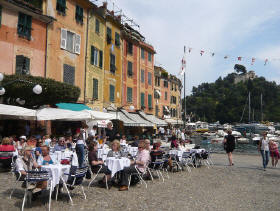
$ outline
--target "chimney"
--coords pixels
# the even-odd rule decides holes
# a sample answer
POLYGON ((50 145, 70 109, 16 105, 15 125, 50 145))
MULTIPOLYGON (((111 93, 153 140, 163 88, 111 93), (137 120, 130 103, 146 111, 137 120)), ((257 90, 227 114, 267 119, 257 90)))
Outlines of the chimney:
POLYGON ((103 2, 103 3, 102 7, 106 9, 107 9, 108 2, 107 4, 107 2, 103 2))

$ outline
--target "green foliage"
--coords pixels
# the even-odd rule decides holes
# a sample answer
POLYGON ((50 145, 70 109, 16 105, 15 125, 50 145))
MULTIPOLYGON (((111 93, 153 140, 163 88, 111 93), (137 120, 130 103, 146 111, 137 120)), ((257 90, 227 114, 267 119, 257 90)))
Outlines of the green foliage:
POLYGON ((234 69, 234 70, 239 73, 242 72, 240 73, 245 74, 247 71, 245 66, 239 64, 235 64, 234 69))
POLYGON ((260 121, 261 119, 261 93, 263 96, 263 108, 264 120, 267 120, 276 122, 280 122, 280 87, 274 82, 269 82, 264 79, 266 78, 261 77, 245 82, 240 82, 234 85, 234 77, 238 74, 232 73, 222 79, 220 76, 214 83, 203 83, 197 87, 193 87, 192 95, 187 97, 186 96, 187 114, 194 113, 194 120, 204 120, 210 122, 220 121, 222 123, 229 122, 227 123, 240 122, 243 110, 247 102, 247 104, 242 122, 248 122, 248 93, 251 92, 251 111, 254 112, 254 117, 251 116, 251 120, 260 121))
POLYGON ((36 77, 28 75, 5 75, 2 85, 7 92, 3 95, 5 104, 10 97, 10 104, 19 105, 15 101, 16 98, 24 99, 26 101, 24 107, 28 107, 32 108, 34 107, 38 107, 42 105, 54 105, 57 103, 67 102, 68 103, 75 103, 78 99, 80 95, 80 88, 72 85, 56 81, 52 79, 48 79, 41 77, 36 77), (38 95, 33 92, 33 87, 37 84, 41 85, 43 89, 42 93, 38 95), (16 80, 23 80, 28 82, 17 82, 9 83, 16 80), (31 82, 33 83, 27 83, 31 82))

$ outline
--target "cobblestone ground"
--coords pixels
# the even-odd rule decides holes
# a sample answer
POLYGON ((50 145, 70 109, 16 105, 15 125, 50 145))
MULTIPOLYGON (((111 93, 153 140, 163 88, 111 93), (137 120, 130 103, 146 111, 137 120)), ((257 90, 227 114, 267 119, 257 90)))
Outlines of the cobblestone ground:
MULTIPOLYGON (((269 168, 265 172, 260 168, 261 164, 261 160, 260 156, 243 155, 234 155, 234 167, 227 166, 226 154, 214 154, 213 158, 215 165, 209 169, 204 166, 196 169, 192 169, 191 174, 186 171, 173 173, 169 173, 170 179, 167 179, 164 183, 158 179, 154 181, 149 181, 147 190, 144 185, 138 185, 125 192, 119 192, 117 188, 113 187, 109 190, 94 186, 89 189, 85 188, 88 200, 84 200, 80 191, 76 189, 72 191, 74 206, 70 205, 66 194, 62 194, 57 201, 52 200, 52 210, 62 211, 91 210, 247 210, 280 210, 280 202, 279 198, 280 190, 280 170, 269 168)), ((19 185, 12 199, 9 199, 9 194, 10 188, 14 181, 9 173, 0 173, 0 210, 7 211, 20 210, 23 195, 23 191, 19 185)), ((24 210, 42 211, 47 209, 47 196, 43 194, 40 198, 24 210)), ((89 183, 85 180, 84 184, 85 186, 89 183)))

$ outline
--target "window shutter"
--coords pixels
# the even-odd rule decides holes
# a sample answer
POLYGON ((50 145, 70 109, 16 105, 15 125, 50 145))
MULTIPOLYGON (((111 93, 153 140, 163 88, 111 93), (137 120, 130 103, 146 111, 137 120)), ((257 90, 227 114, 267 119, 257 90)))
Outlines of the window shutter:
POLYGON ((91 64, 94 65, 94 48, 95 47, 91 46, 91 64))
POLYGON ((30 59, 26 57, 24 57, 24 67, 23 65, 24 68, 22 70, 22 74, 24 75, 28 75, 30 72, 30 59))
POLYGON ((16 58, 16 74, 22 74, 22 68, 24 61, 24 56, 20 55, 17 55, 16 58))
POLYGON ((96 17, 96 22, 95 25, 96 23, 95 28, 96 33, 99 33, 99 21, 96 17))
POLYGON ((99 51, 99 67, 102 68, 103 66, 103 51, 99 51))
POLYGON ((150 95, 148 95, 148 107, 151 108, 152 108, 152 96, 150 95))
POLYGON ((141 93, 141 107, 144 107, 145 105, 144 100, 145 102, 145 94, 143 93, 141 93))
POLYGON ((32 22, 32 17, 28 15, 27 17, 26 15, 26 35, 28 39, 29 37, 29 40, 31 36, 32 22))
POLYGON ((114 100, 115 96, 115 87, 112 85, 110 85, 110 101, 113 102, 114 102, 115 98, 114 100))
POLYGON ((67 38, 67 30, 62 28, 61 29, 61 49, 62 49, 66 50, 67 38))
POLYGON ((75 34, 75 53, 80 54, 80 50, 81 40, 81 36, 77 34, 75 34))
POLYGON ((98 99, 98 80, 97 79, 93 79, 93 99, 98 99))
POLYGON ((0 28, 1 26, 2 14, 2 6, 0 4, 0 28))
POLYGON ((132 88, 128 87, 127 88, 127 102, 132 102, 132 88))

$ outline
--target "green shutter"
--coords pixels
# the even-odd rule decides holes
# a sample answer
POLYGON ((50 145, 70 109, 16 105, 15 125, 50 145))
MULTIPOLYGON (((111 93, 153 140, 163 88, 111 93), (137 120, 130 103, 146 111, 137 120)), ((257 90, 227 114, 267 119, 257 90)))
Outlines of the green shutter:
POLYGON ((98 99, 98 80, 97 79, 93 79, 93 99, 98 99))
POLYGON ((32 22, 32 17, 27 15, 26 18, 27 19, 26 22, 26 35, 29 40, 31 38, 31 34, 32 22))
POLYGON ((148 95, 148 107, 151 108, 152 108, 152 95, 148 95))
POLYGON ((114 102, 115 100, 115 86, 111 85, 110 86, 110 102, 114 102))
POLYGON ((144 107, 145 105, 145 94, 143 93, 141 93, 141 107, 144 107))
POLYGON ((1 26, 2 20, 1 22, 2 18, 2 6, 0 4, 0 28, 1 26))
POLYGON ((132 102, 132 88, 128 87, 127 88, 127 102, 132 102))
POLYGON ((115 32, 115 44, 118 48, 120 45, 120 37, 119 33, 115 32))
POLYGON ((145 58, 144 54, 144 50, 145 49, 141 48, 141 58, 144 59, 145 58))
POLYGON ((111 44, 112 36, 112 32, 111 28, 107 27, 107 44, 111 44))
POLYGON ((102 68, 103 66, 103 51, 99 51, 99 67, 102 68))
POLYGON ((133 73, 132 67, 133 69, 132 64, 129 60, 128 62, 128 76, 132 76, 133 74, 133 73))
POLYGON ((77 5, 76 6, 76 12, 75 16, 76 20, 77 21, 81 23, 83 23, 83 8, 77 5))
POLYGON ((94 46, 91 46, 91 64, 94 65, 94 53, 95 49, 94 46))

